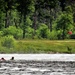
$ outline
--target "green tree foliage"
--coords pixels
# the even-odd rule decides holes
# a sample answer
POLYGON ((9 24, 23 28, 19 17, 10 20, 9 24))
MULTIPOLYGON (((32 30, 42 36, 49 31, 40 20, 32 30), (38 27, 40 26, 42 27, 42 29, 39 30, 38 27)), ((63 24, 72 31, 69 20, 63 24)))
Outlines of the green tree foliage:
POLYGON ((73 19, 72 10, 70 6, 68 6, 67 8, 66 6, 66 11, 62 13, 64 14, 61 14, 57 21, 56 30, 61 30, 62 32, 62 37, 61 35, 62 39, 65 39, 69 30, 73 30, 73 19))
POLYGON ((26 38, 30 38, 28 39, 32 38, 31 39, 33 38, 34 29, 29 26, 26 28, 26 38))
POLYGON ((11 23, 11 10, 13 10, 14 9, 16 4, 15 3, 16 0, 5 0, 3 5, 5 14, 5 28, 9 27, 11 23))
POLYGON ((45 7, 49 9, 49 14, 50 12, 49 17, 49 23, 50 21, 49 28, 51 32, 52 30, 52 25, 53 17, 52 12, 53 14, 52 9, 56 7, 58 3, 58 0, 44 0, 45 4, 45 7))
POLYGON ((48 39, 53 40, 57 39, 56 40, 58 39, 58 36, 56 35, 58 35, 56 31, 54 29, 53 31, 49 33, 48 39))
POLYGON ((75 32, 74 29, 75 31, 75 1, 73 0, 0 0, 0 28, 1 36, 13 35, 16 39, 23 38, 21 37, 26 38, 45 38, 52 39, 57 39, 58 36, 58 39, 65 39, 67 36, 67 32, 71 30, 71 31, 75 32), (56 33, 57 31, 57 35, 56 33), (55 35, 55 38, 54 37, 55 35))
POLYGON ((0 0, 0 31, 4 26, 4 20, 3 22, 4 16, 4 12, 3 14, 4 6, 4 0, 0 0))
POLYGON ((7 36, 11 35, 16 39, 22 39, 22 29, 18 28, 17 28, 14 26, 9 26, 9 28, 7 28, 3 29, 3 36, 7 36))
POLYGON ((4 17, 4 13, 0 10, 0 29, 1 31, 4 27, 4 20, 3 22, 4 17))
POLYGON ((49 31, 48 26, 44 24, 40 24, 39 29, 38 27, 37 33, 39 38, 46 38, 47 39, 49 35, 49 31))
POLYGON ((17 0, 18 4, 17 11, 18 9, 19 13, 20 11, 23 19, 23 24, 24 22, 23 26, 22 30, 23 28, 23 38, 25 38, 26 28, 26 19, 27 15, 30 15, 33 11, 34 13, 34 0, 17 0))

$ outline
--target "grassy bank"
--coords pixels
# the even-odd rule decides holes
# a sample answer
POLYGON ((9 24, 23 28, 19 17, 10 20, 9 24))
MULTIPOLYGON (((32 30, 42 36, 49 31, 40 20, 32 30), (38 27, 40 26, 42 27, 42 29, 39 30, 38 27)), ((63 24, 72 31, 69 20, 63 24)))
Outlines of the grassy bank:
POLYGON ((1 46, 0 49, 0 53, 75 53, 75 40, 63 40, 65 41, 61 40, 56 40, 52 41, 48 40, 19 40, 15 42, 15 46, 11 48, 1 46))

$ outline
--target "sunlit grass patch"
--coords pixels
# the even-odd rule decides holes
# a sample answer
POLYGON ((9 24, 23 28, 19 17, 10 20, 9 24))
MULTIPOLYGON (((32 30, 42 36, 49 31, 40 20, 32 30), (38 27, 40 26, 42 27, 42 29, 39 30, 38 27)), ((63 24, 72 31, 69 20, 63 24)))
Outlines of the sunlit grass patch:
POLYGON ((12 48, 4 47, 0 45, 0 53, 75 53, 75 41, 73 40, 18 40, 14 41, 16 42, 14 47, 12 48))

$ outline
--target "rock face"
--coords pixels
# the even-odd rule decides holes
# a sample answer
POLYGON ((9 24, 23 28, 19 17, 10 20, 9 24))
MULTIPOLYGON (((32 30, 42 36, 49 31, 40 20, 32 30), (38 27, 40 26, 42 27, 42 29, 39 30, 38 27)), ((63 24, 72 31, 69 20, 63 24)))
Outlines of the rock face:
POLYGON ((22 60, 18 61, 20 60, 16 61, 15 60, 13 61, 0 61, 0 75, 75 75, 75 61, 28 61, 22 60))

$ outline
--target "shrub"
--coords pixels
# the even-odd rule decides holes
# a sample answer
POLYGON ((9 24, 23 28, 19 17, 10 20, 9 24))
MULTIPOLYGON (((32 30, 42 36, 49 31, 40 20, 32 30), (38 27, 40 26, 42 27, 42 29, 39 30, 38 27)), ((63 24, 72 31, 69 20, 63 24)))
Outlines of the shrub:
POLYGON ((8 48, 13 48, 15 45, 15 38, 14 40, 13 36, 7 36, 3 37, 1 41, 1 45, 8 48))
POLYGON ((62 39, 62 30, 58 30, 57 32, 56 30, 57 36, 59 40, 62 39))
POLYGON ((3 31, 0 31, 0 37, 4 36, 3 35, 3 31))
POLYGON ((32 38, 33 36, 34 29, 30 27, 27 27, 26 32, 26 38, 32 38))
POLYGON ((44 24, 40 24, 40 25, 37 31, 36 30, 36 34, 37 34, 39 38, 48 38, 49 34, 50 30, 49 32, 48 26, 44 24))
POLYGON ((9 28, 5 28, 3 31, 3 34, 4 36, 11 35, 16 39, 18 39, 22 38, 22 30, 19 28, 14 27, 16 26, 9 26, 9 28))
POLYGON ((52 33, 51 31, 48 38, 51 40, 56 40, 57 39, 57 35, 56 31, 52 31, 52 33))

